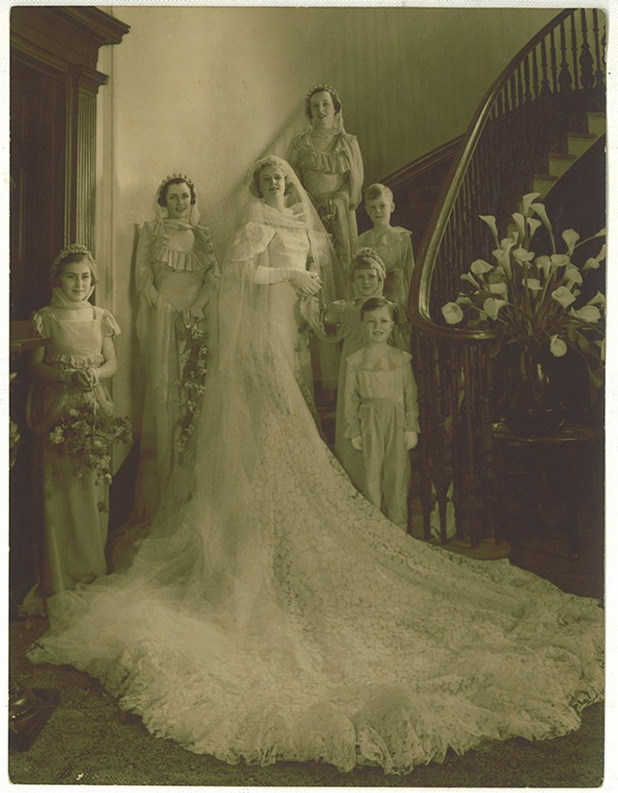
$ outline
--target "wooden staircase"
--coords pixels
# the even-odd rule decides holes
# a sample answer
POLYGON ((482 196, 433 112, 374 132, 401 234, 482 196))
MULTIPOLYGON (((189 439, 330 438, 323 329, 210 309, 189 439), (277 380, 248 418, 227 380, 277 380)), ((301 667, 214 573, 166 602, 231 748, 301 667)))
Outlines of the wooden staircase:
MULTIPOLYGON (((412 232, 413 247, 415 252, 420 249, 424 235, 429 225, 433 211, 460 145, 463 135, 439 146, 386 177, 381 181, 393 191, 396 209, 392 219, 393 225, 402 225, 412 232)), ((357 221, 360 234, 372 226, 362 205, 357 210, 357 221)))
POLYGON ((548 156, 548 165, 547 172, 534 174, 532 192, 540 193, 539 201, 542 201, 562 177, 567 173, 577 160, 583 156, 606 131, 606 115, 600 112, 586 111, 587 132, 568 132, 564 139, 564 151, 551 151, 548 156))
MULTIPOLYGON (((421 408, 420 482, 425 538, 430 539, 430 515, 436 506, 444 517, 452 483, 458 541, 466 540, 474 549, 494 533, 496 504, 491 423, 492 384, 489 351, 492 335, 489 331, 444 325, 439 308, 459 292, 460 278, 475 258, 492 259, 492 241, 478 215, 493 214, 503 229, 523 194, 539 191, 549 210, 559 184, 570 180, 570 175, 589 153, 599 150, 605 130, 605 68, 606 26, 604 12, 594 8, 563 10, 522 49, 491 85, 473 117, 452 164, 417 253, 409 304, 413 324, 414 362, 421 408)), ((447 542, 445 519, 441 520, 442 542, 447 542)))

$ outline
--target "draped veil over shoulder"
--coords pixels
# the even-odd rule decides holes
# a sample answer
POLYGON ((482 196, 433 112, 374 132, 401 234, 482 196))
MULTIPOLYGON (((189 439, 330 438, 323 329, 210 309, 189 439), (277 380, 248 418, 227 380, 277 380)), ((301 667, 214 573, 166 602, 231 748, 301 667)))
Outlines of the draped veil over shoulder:
POLYGON ((382 766, 387 772, 404 772, 432 760, 442 761, 449 746, 460 753, 493 739, 553 737, 577 728, 582 707, 602 697, 602 617, 596 602, 564 594, 548 582, 502 562, 475 562, 409 538, 359 495, 321 439, 303 392, 298 350, 300 300, 286 276, 312 258, 320 265, 322 237, 304 190, 286 165, 297 206, 280 213, 250 194, 248 176, 247 203, 222 268, 220 299, 220 360, 207 385, 208 410, 203 412, 192 460, 173 479, 151 532, 130 569, 51 600, 52 630, 28 652, 32 660, 71 664, 99 678, 119 699, 120 706, 140 714, 149 730, 197 752, 208 753, 228 762, 270 763, 279 760, 323 760, 345 771, 358 764, 382 766))

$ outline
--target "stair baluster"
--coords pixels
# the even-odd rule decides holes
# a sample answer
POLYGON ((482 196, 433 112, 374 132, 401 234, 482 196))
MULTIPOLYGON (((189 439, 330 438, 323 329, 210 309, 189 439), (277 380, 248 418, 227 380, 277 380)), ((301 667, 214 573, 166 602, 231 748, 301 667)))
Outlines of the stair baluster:
MULTIPOLYGON (((446 540, 445 523, 448 486, 452 475, 458 538, 467 537, 473 546, 493 533, 495 506, 492 485, 494 479, 491 428, 491 364, 488 354, 489 332, 445 326, 439 309, 458 293, 461 273, 465 273, 475 257, 492 261, 493 242, 477 215, 491 213, 504 222, 516 208, 516 199, 534 188, 546 192, 558 178, 549 176, 548 152, 562 153, 552 159, 552 173, 559 174, 576 155, 566 148, 566 133, 582 131, 595 92, 604 87, 602 59, 605 31, 597 9, 561 11, 513 60, 490 89, 473 118, 449 173, 421 246, 411 288, 410 310, 415 328, 415 351, 421 401, 422 452, 421 477, 425 537, 429 537, 429 519, 435 498, 441 518, 441 539, 446 540), (593 42, 596 62, 590 52, 589 40, 593 42), (535 174, 542 174, 544 181, 535 180, 535 174)), ((594 136, 570 136, 582 152, 594 136)))

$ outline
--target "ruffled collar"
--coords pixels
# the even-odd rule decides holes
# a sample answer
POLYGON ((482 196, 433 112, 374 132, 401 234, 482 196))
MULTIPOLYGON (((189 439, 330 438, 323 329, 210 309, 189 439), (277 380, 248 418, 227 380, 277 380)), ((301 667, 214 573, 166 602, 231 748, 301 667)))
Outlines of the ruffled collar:
POLYGON ((152 226, 153 238, 153 259, 176 271, 202 271, 216 265, 214 257, 209 229, 186 219, 171 219, 156 218, 152 226), (169 234, 173 231, 191 231, 194 235, 194 243, 191 251, 180 251, 171 247, 169 234))

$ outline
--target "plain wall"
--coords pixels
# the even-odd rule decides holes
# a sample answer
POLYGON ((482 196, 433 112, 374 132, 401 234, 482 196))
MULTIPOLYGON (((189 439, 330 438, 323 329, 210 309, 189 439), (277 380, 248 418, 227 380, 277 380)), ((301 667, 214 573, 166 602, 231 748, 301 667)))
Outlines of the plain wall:
POLYGON ((99 94, 99 158, 97 252, 107 271, 99 302, 113 310, 124 331, 118 342, 120 370, 113 388, 119 413, 135 413, 137 388, 131 374, 136 352, 133 330, 135 303, 130 271, 135 224, 153 217, 155 191, 163 177, 174 172, 186 173, 196 182, 203 222, 211 227, 220 261, 233 226, 238 184, 255 158, 271 152, 285 157, 290 138, 305 128, 304 99, 307 88, 320 81, 333 85, 341 96, 346 129, 358 135, 366 170, 365 184, 378 180, 464 131, 486 90, 506 64, 543 25, 558 13, 558 9, 336 8, 308 8, 119 6, 105 9, 132 27, 120 46, 102 48, 100 67, 111 79, 99 94))

